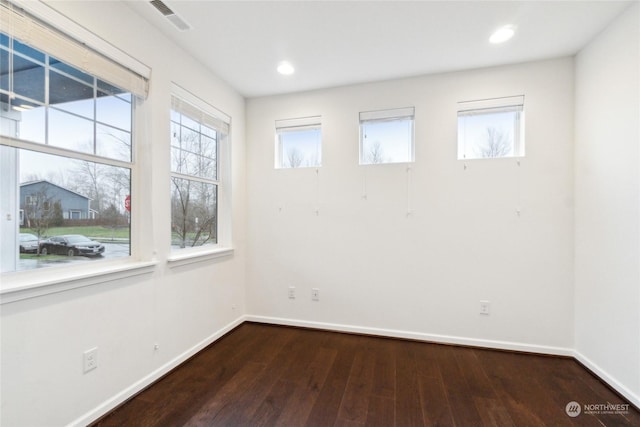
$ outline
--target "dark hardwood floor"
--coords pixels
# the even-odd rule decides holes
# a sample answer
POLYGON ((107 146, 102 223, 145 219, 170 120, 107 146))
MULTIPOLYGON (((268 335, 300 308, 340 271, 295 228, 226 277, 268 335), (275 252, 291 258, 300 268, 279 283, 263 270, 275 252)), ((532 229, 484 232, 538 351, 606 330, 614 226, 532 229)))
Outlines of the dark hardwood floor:
POLYGON ((572 359, 497 351, 257 324, 245 323, 94 424, 100 426, 420 426, 568 426, 640 426, 640 413, 629 404, 626 414, 582 413, 574 418, 568 416, 564 408, 572 401, 588 405, 628 404, 572 359))

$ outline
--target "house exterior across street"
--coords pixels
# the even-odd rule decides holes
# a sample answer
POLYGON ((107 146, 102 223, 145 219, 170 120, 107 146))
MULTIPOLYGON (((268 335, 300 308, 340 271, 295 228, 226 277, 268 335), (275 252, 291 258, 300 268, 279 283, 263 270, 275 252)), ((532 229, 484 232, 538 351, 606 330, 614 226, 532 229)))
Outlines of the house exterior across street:
POLYGON ((24 225, 25 221, 25 213, 29 216, 39 214, 33 211, 39 209, 50 209, 48 208, 59 201, 63 219, 88 219, 95 218, 96 212, 90 208, 90 199, 80 194, 57 185, 45 180, 20 183, 20 226, 24 225))

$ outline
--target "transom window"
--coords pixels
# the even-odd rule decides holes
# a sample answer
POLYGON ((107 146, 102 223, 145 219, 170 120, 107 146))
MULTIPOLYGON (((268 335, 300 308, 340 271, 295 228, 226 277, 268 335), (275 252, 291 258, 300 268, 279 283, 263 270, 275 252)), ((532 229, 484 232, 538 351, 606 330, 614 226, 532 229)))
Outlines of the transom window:
POLYGON ((514 96, 516 97, 498 98, 478 101, 462 102, 458 104, 458 159, 470 159, 515 157, 524 156, 524 96, 514 96))
POLYGON ((276 130, 276 154, 275 167, 280 169, 306 167, 320 167, 322 162, 321 135, 321 116, 308 117, 282 120, 277 120, 275 124, 276 130))
POLYGON ((359 116, 360 120, 360 165, 414 162, 414 117, 415 111, 414 107, 403 108, 365 112, 361 112, 359 116))

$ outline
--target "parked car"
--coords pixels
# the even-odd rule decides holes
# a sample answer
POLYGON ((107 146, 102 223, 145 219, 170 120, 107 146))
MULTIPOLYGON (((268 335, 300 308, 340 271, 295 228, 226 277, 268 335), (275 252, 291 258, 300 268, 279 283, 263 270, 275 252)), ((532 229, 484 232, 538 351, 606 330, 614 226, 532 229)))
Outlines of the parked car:
POLYGON ((28 233, 19 233, 19 253, 36 253, 38 248, 38 239, 35 235, 28 233))
POLYGON ((100 256, 105 250, 105 246, 82 235, 63 235, 59 236, 54 236, 40 243, 40 252, 42 255, 53 254, 58 254, 72 256, 76 256, 80 255, 87 256, 100 256))

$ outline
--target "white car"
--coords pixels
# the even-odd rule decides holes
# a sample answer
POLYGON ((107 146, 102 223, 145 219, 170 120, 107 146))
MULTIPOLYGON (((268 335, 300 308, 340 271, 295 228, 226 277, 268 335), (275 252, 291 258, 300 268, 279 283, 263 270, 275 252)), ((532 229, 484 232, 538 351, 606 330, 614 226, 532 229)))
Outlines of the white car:
POLYGON ((38 248, 38 238, 34 234, 26 233, 19 233, 19 253, 36 253, 38 248))

